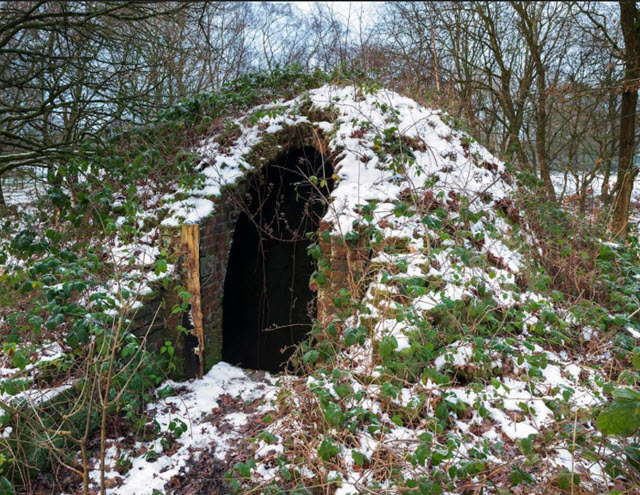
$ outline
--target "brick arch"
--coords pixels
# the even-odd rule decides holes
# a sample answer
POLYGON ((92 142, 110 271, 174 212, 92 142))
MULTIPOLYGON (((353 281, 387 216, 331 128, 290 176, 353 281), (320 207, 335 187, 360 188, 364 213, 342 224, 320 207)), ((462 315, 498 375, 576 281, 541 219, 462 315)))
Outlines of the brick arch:
MULTIPOLYGON (((147 348, 159 350, 167 339, 173 342, 178 360, 176 368, 171 374, 176 378, 195 377, 221 360, 223 355, 223 307, 224 285, 234 231, 241 212, 237 200, 245 195, 252 175, 259 173, 263 165, 282 159, 292 149, 301 148, 314 149, 334 169, 340 150, 327 154, 327 141, 321 131, 309 124, 304 124, 286 128, 279 132, 267 135, 246 157, 247 162, 254 165, 237 184, 224 187, 220 195, 216 199, 213 213, 188 229, 195 230, 197 240, 195 252, 188 253, 180 239, 181 233, 174 230, 162 234, 164 248, 178 253, 177 274, 184 287, 188 272, 192 271, 197 275, 199 287, 197 300, 190 300, 197 308, 190 306, 187 314, 177 315, 171 311, 174 306, 183 302, 177 295, 174 287, 167 289, 161 287, 132 315, 134 333, 146 340, 147 348), (195 335, 194 323, 200 323, 203 340, 203 350, 201 358, 198 352, 199 342, 195 335), (186 335, 178 327, 185 327, 191 333, 186 335)), ((360 272, 368 256, 366 247, 360 244, 351 246, 342 239, 333 235, 328 238, 320 235, 320 245, 323 258, 330 261, 331 271, 328 275, 326 283, 318 289, 317 304, 318 320, 327 321, 334 313, 332 294, 348 284, 348 272, 360 272)), ((322 222, 318 230, 331 230, 331 225, 322 222)), ((181 228, 184 235, 185 226, 181 228)))
MULTIPOLYGON (((224 294, 225 282, 236 226, 246 212, 243 212, 243 204, 255 179, 267 167, 286 160, 291 151, 304 150, 315 153, 325 161, 331 171, 329 179, 333 171, 333 156, 324 155, 327 146, 316 130, 309 126, 297 126, 269 136, 248 155, 250 160, 261 163, 256 169, 249 172, 237 185, 227 188, 216 201, 214 213, 201 221, 199 227, 200 243, 199 248, 202 316, 204 339, 204 370, 222 359, 224 346, 224 294)), ((257 359, 251 359, 244 363, 239 359, 232 364, 243 364, 253 368, 276 370, 272 363, 267 363, 263 366, 257 359)), ((187 348, 184 355, 189 356, 191 352, 187 348)))

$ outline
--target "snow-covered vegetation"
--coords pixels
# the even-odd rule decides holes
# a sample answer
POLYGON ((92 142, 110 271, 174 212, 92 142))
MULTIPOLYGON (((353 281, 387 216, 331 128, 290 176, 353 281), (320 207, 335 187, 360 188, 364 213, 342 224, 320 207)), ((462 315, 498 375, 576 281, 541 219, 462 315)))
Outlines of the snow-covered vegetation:
MULTIPOLYGON (((187 100, 165 113, 155 125, 114 134, 109 152, 69 162, 63 169, 68 181, 46 187, 33 202, 21 195, 19 208, 2 228, 1 282, 3 354, 1 370, 0 492, 47 490, 62 493, 148 494, 227 490, 237 493, 421 493, 633 493, 637 488, 638 447, 629 436, 639 427, 636 367, 640 366, 638 305, 639 247, 634 225, 626 241, 610 238, 594 214, 586 223, 570 209, 536 198, 526 179, 452 125, 450 117, 352 74, 333 75, 290 70, 244 77, 216 93, 187 100), (168 340, 157 354, 130 333, 130 320, 145 293, 173 284, 175 257, 162 245, 160 232, 211 215, 219 192, 241 180, 246 170, 257 167, 255 149, 280 133, 297 126, 311 126, 334 157, 335 184, 325 219, 333 228, 321 234, 339 236, 347 246, 364 241, 369 253, 363 273, 352 272, 344 287, 331 296, 336 312, 329 321, 318 321, 295 355, 293 372, 275 376, 218 363, 200 380, 177 382, 168 378, 174 362, 174 345, 168 340)), ((332 268, 314 243, 308 253, 319 260, 313 282, 321 286, 332 268)))

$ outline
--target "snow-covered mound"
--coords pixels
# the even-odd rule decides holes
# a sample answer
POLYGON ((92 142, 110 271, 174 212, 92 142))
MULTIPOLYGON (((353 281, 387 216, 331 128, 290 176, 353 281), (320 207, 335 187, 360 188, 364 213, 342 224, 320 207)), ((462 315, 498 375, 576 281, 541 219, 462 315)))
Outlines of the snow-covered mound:
MULTIPOLYGON (((514 206, 515 183, 502 163, 469 136, 446 125, 446 116, 390 91, 326 85, 286 101, 261 106, 232 121, 233 139, 210 136, 198 147, 202 180, 197 189, 181 189, 164 198, 167 214, 161 223, 168 226, 197 221, 212 212, 224 187, 240 180, 246 172, 260 165, 252 152, 265 138, 293 126, 311 126, 326 146, 324 153, 333 157, 337 180, 326 217, 335 234, 347 236, 357 226, 365 226, 372 252, 353 311, 344 311, 318 333, 302 354, 307 376, 284 376, 259 411, 273 410, 255 442, 234 445, 225 460, 239 480, 239 493, 305 493, 302 487, 322 487, 337 495, 368 493, 419 493, 473 493, 549 493, 566 482, 567 472, 579 475, 583 486, 595 491, 608 483, 604 468, 608 448, 595 455, 591 446, 600 440, 587 411, 603 401, 601 364, 607 361, 609 350, 596 342, 596 332, 551 300, 530 288, 526 245, 534 242, 514 206), (584 435, 582 447, 576 445, 576 428, 584 435)), ((203 452, 227 452, 228 440, 212 435, 206 447, 201 436, 181 437, 179 451, 162 457, 160 473, 150 469, 146 483, 141 480, 138 459, 113 493, 150 493, 154 489, 168 489, 171 476, 180 473, 180 483, 194 479, 193 469, 211 469, 211 461, 203 452), (184 467, 184 453, 196 451, 195 466, 184 467)), ((188 432, 198 432, 207 421, 208 394, 194 394, 195 384, 176 394, 194 411, 188 432)), ((273 382, 266 378, 264 389, 272 390, 273 382)))
MULTIPOLYGON (((325 218, 336 236, 364 236, 371 255, 349 294, 334 294, 342 299, 334 319, 315 331, 300 350, 301 374, 278 377, 248 373, 220 362, 199 382, 165 384, 147 410, 154 419, 159 438, 139 442, 131 436, 107 440, 107 489, 111 494, 195 493, 196 484, 210 493, 224 471, 231 468, 238 493, 328 493, 336 495, 367 493, 560 493, 578 480, 589 493, 606 493, 615 483, 606 469, 616 446, 605 442, 596 430, 590 408, 601 403, 613 349, 580 311, 572 311, 544 289, 546 276, 530 257, 535 241, 515 205, 516 184, 502 162, 464 133, 451 128, 446 115, 393 92, 364 87, 326 85, 286 100, 261 105, 224 122, 224 131, 206 137, 194 151, 199 157, 197 186, 173 186, 171 192, 154 197, 134 220, 152 230, 113 245, 112 257, 136 258, 122 280, 134 298, 160 276, 151 269, 161 252, 156 246, 160 224, 169 228, 200 221, 215 210, 226 189, 263 164, 255 150, 268 139, 297 126, 311 130, 324 156, 331 157, 336 182, 325 218)), ((91 474, 94 489, 100 478, 98 459, 91 474)), ((105 290, 119 291, 120 281, 105 290)))
MULTIPOLYGON (((206 139, 196 151, 202 157, 201 170, 205 181, 198 190, 181 190, 167 199, 184 198, 170 205, 170 215, 163 220, 164 225, 177 225, 183 222, 194 223, 215 209, 214 200, 206 198, 219 194, 223 186, 235 183, 246 171, 262 164, 247 162, 251 152, 266 136, 292 126, 309 124, 329 140, 326 155, 338 152, 333 165, 338 178, 337 185, 331 194, 332 204, 326 219, 345 235, 352 227, 358 207, 368 202, 390 203, 408 189, 420 188, 428 177, 449 197, 460 194, 502 201, 513 189, 503 164, 466 134, 451 129, 443 120, 442 112, 422 107, 412 100, 389 90, 365 91, 359 88, 325 85, 292 99, 258 107, 227 124, 235 129, 237 135, 231 144, 219 142, 218 134, 206 139), (313 119, 310 115, 332 116, 330 121, 313 119)), ((471 207, 475 212, 483 208, 482 201, 475 201, 471 207)))

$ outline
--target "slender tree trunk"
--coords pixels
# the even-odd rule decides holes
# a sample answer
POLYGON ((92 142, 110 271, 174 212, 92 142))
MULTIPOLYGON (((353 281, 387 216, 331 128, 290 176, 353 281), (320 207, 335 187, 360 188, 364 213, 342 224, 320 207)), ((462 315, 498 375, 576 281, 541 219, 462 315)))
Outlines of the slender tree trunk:
POLYGON ((0 176, 0 206, 6 206, 6 202, 4 197, 3 190, 2 178, 0 176))
MULTIPOLYGON (((609 91, 607 107, 607 124, 608 134, 612 137, 605 143, 603 156, 604 158, 603 168, 604 172, 601 190, 601 200, 604 207, 610 207, 613 194, 610 183, 612 162, 616 151, 616 141, 614 137, 615 133, 616 125, 618 119, 617 110, 617 95, 615 91, 609 91)), ((605 80, 606 87, 613 87, 614 81, 610 70, 605 80)))
POLYGON ((635 178, 639 170, 633 168, 633 159, 635 147, 635 115, 638 97, 638 86, 640 75, 640 35, 638 31, 640 17, 635 0, 634 2, 620 2, 621 26, 625 44, 625 79, 621 102, 620 129, 620 139, 618 169, 618 179, 616 187, 616 195, 614 203, 614 211, 610 227, 611 231, 617 235, 626 236, 631 195, 635 178))
POLYGON ((603 180, 601 188, 601 199, 604 206, 608 206, 610 204, 611 198, 610 184, 611 164, 612 160, 610 156, 604 160, 604 171, 603 180))
POLYGON ((578 202, 579 210, 580 215, 584 215, 586 208, 587 191, 589 182, 585 179, 583 179, 580 189, 578 202))
POLYGON ((534 65, 537 81, 536 123, 535 138, 535 145, 536 165, 540 172, 540 177, 543 181, 545 194, 549 200, 555 201, 555 192, 551 178, 547 152, 547 73, 542 54, 544 42, 540 40, 541 34, 542 14, 540 10, 536 10, 535 4, 520 2, 510 3, 518 14, 520 19, 519 25, 529 50, 529 55, 534 65))
POLYGON ((440 93, 439 64, 437 55, 435 37, 434 25, 432 20, 431 25, 431 40, 433 56, 434 69, 436 86, 438 93, 440 93))
POLYGON ((546 71, 538 54, 536 56, 538 95, 538 103, 536 129, 536 153, 541 179, 543 180, 545 192, 548 200, 555 201, 555 192, 551 177, 549 164, 547 159, 546 146, 547 139, 546 135, 547 123, 547 104, 546 71))

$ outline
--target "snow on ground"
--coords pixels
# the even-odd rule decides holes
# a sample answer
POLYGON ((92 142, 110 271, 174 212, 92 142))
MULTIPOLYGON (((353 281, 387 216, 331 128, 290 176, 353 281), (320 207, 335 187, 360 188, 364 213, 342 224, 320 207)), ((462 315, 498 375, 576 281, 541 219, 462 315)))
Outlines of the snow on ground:
POLYGON ((3 194, 6 204, 12 206, 24 207, 33 203, 36 198, 45 194, 46 187, 44 182, 45 176, 39 179, 34 178, 24 181, 13 178, 4 179, 2 182, 3 194))
MULTIPOLYGON (((565 175, 561 172, 552 172, 551 176, 557 196, 561 195, 565 198, 579 193, 579 187, 587 174, 579 174, 577 178, 570 174, 565 175)), ((588 196, 594 198, 600 196, 604 179, 603 174, 596 174, 592 181, 588 187, 588 196)), ((640 201, 640 178, 636 178, 632 195, 632 201, 636 202, 640 201)), ((609 180, 609 184, 612 189, 617 180, 617 173, 611 173, 609 180)))
MULTIPOLYGON (((9 346, 5 347, 6 353, 0 361, 0 386, 3 381, 18 378, 33 382, 39 375, 41 366, 47 363, 56 361, 64 357, 65 352, 62 346, 56 342, 39 344, 35 349, 27 346, 20 347, 16 349, 9 346), (23 369, 13 367, 8 354, 15 354, 16 351, 26 351, 29 362, 25 362, 23 369)), ((15 394, 9 394, 3 391, 0 395, 0 404, 7 404, 12 401, 25 401, 34 406, 50 400, 72 387, 69 382, 53 387, 39 389, 31 388, 15 394)), ((4 426, 0 426, 0 434, 4 434, 4 426)))
MULTIPOLYGON (((251 373, 222 362, 214 366, 202 379, 183 383, 167 382, 157 391, 158 401, 148 405, 148 410, 161 433, 169 435, 173 432, 181 432, 175 439, 175 445, 168 445, 160 438, 147 445, 137 441, 133 447, 127 447, 125 438, 107 440, 106 472, 109 488, 108 493, 112 495, 150 495, 156 491, 163 494, 168 483, 179 474, 184 472, 188 461, 197 461, 203 452, 209 452, 223 462, 229 452, 239 448, 240 443, 248 437, 242 430, 249 421, 249 414, 256 417, 271 410, 270 402, 275 392, 275 379, 266 373, 251 373), (132 463, 125 475, 117 470, 123 459, 129 459, 132 463), (171 390, 165 398, 160 398, 171 390), (253 404, 251 408, 245 406, 253 404)), ((90 476, 97 489, 100 479, 99 462, 96 458, 90 476)))

